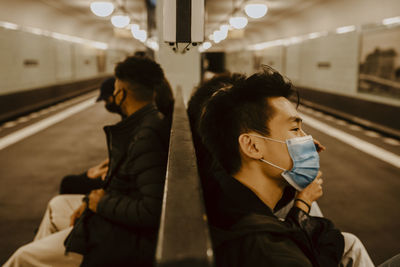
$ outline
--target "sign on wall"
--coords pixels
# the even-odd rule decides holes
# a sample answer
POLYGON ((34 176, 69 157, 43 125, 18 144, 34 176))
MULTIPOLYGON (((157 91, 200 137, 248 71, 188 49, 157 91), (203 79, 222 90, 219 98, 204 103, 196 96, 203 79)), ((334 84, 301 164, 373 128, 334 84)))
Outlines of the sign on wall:
POLYGON ((364 93, 393 98, 400 98, 400 26, 390 28, 386 27, 381 27, 363 32, 361 42, 361 51, 359 67, 359 82, 358 91, 364 93))

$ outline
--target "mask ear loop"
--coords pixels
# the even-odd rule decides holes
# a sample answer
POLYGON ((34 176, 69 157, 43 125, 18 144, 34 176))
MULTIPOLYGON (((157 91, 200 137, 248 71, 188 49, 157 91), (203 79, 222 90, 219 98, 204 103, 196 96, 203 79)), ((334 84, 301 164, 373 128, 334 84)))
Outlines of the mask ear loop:
POLYGON ((124 90, 122 90, 123 96, 120 102, 119 106, 121 107, 122 103, 125 101, 127 94, 128 93, 124 90))
POLYGON ((259 160, 270 165, 283 171, 287 171, 287 170, 270 162, 265 160, 266 159, 261 159, 259 160))
POLYGON ((118 106, 121 110, 121 106, 126 97, 126 93, 125 91, 121 89, 121 90, 118 91, 117 94, 114 95, 113 93, 113 101, 117 107, 118 106), (120 105, 117 105, 115 99, 116 101, 116 97, 122 90, 123 95, 121 100, 119 104, 120 105))
MULTIPOLYGON (((279 140, 274 139, 262 136, 251 134, 247 134, 254 137, 255 137, 263 138, 264 139, 277 142, 281 143, 286 144, 286 142, 279 140)), ((270 165, 283 171, 287 171, 287 170, 270 162, 265 160, 266 159, 261 159, 259 160, 270 165)))
POLYGON ((257 137, 265 139, 272 141, 273 141, 286 144, 286 142, 284 141, 274 139, 258 135, 251 134, 247 134, 254 137, 257 137))

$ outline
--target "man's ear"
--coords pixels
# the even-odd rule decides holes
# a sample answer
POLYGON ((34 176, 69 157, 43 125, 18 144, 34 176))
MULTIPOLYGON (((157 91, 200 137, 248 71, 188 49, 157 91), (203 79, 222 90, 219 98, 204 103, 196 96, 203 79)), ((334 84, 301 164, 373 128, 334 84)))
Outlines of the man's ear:
POLYGON ((250 135, 246 133, 240 135, 238 139, 239 145, 240 148, 243 154, 250 158, 255 159, 260 159, 263 157, 262 148, 262 142, 261 138, 258 138, 250 135))

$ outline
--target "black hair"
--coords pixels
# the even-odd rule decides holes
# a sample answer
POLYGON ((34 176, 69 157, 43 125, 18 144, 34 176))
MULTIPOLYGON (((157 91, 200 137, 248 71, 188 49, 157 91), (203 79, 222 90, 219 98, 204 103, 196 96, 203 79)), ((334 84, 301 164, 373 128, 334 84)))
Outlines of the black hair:
POLYGON ((172 89, 167 79, 164 79, 162 83, 159 85, 155 87, 155 103, 160 112, 164 114, 167 117, 171 118, 173 110, 174 105, 174 101, 172 89))
POLYGON ((237 173, 241 167, 241 159, 239 148, 238 137, 243 133, 251 131, 255 131, 262 135, 269 135, 269 130, 266 123, 273 117, 274 111, 268 102, 268 98, 281 96, 289 98, 295 91, 290 81, 286 79, 276 71, 270 68, 268 68, 261 72, 254 74, 247 78, 241 78, 232 85, 223 88, 217 91, 208 101, 205 105, 199 124, 199 130, 204 144, 219 164, 231 175, 237 173))
POLYGON ((131 85, 129 89, 133 92, 135 96, 138 101, 151 101, 156 87, 161 85, 164 80, 164 74, 162 69, 159 64, 150 59, 146 57, 140 56, 130 56, 123 61, 118 63, 115 68, 115 77, 120 80, 128 83, 131 85))
POLYGON ((227 175, 220 166, 214 163, 213 158, 202 142, 198 129, 198 124, 204 105, 213 94, 221 88, 232 84, 244 76, 236 73, 232 74, 228 73, 222 73, 224 74, 219 74, 199 85, 194 91, 188 103, 188 115, 192 131, 193 141, 195 148, 199 174, 201 179, 204 200, 209 222, 214 225, 224 225, 227 217, 221 213, 217 204, 222 193, 220 185, 218 181, 220 176, 227 175))
POLYGON ((188 103, 188 114, 192 128, 192 132, 196 132, 198 131, 197 127, 203 107, 205 103, 215 92, 221 88, 232 84, 239 79, 244 77, 244 75, 237 73, 231 74, 227 72, 226 73, 218 74, 212 78, 204 82, 198 87, 194 91, 188 103))

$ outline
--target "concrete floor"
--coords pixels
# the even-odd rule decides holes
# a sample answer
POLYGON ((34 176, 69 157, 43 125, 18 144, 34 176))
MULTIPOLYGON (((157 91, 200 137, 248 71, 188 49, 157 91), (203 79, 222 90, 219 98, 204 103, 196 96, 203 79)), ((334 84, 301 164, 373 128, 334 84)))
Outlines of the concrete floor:
POLYGON ((102 127, 108 124, 114 124, 120 117, 106 112, 102 103, 98 103, 80 113, 72 116, 42 131, 0 151, 0 265, 20 246, 31 241, 43 215, 47 202, 58 193, 60 180, 67 174, 78 174, 99 163, 107 157, 105 134, 102 127))
MULTIPOLYGON (((106 157, 105 137, 102 129, 103 125, 116 122, 119 118, 106 112, 101 104, 97 104, 39 133, 0 151, 0 263, 4 262, 19 246, 31 241, 42 216, 49 199, 58 193, 60 179, 67 174, 79 173, 96 164, 106 157)), ((364 153, 308 126, 305 121, 305 129, 328 148, 321 156, 321 169, 324 175, 324 196, 320 199, 319 204, 325 217, 329 218, 343 231, 354 233, 360 238, 368 250, 374 262, 378 264, 400 252, 400 179, 400 169, 364 153)), ((383 148, 400 156, 400 145, 394 141, 389 145, 385 137, 372 135, 365 130, 327 118, 310 110, 301 110, 305 114, 383 148)))
MULTIPOLYGON (((324 181, 323 188, 325 193, 318 202, 324 216, 332 220, 338 228, 345 232, 349 232, 357 235, 367 249, 373 261, 377 265, 397 254, 400 253, 400 169, 356 149, 344 143, 308 126, 306 120, 303 125, 305 130, 328 148, 320 156, 320 163, 324 181)), ((333 118, 323 116, 313 111, 303 113, 318 120, 375 145, 400 156, 400 142, 393 141, 392 146, 386 137, 377 134, 373 134, 369 131, 333 118)))

